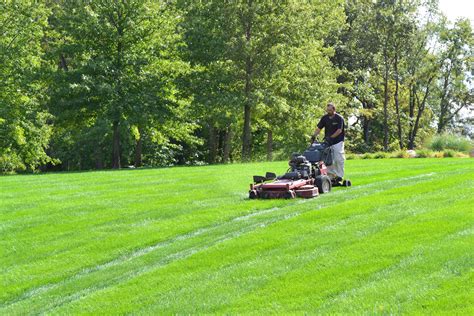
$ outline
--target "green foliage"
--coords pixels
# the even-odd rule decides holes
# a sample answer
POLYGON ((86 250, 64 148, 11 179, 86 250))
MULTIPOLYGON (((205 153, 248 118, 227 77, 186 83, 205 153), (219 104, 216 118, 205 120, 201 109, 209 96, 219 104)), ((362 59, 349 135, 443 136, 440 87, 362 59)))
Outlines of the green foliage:
POLYGON ((468 152, 473 149, 473 145, 471 141, 461 136, 446 133, 444 134, 436 135, 428 142, 427 146, 431 149, 435 151, 443 151, 447 149, 462 152, 468 152))
POLYGON ((430 159, 352 160, 347 162, 346 171, 353 183, 352 188, 334 188, 332 192, 310 200, 246 200, 249 181, 253 175, 269 171, 284 172, 288 166, 285 162, 71 173, 0 177, 0 213, 2 224, 2 239, 0 309, 1 315, 46 314, 268 314, 362 314, 375 313, 412 314, 472 314, 472 290, 473 202, 474 160, 450 158, 442 160, 430 159))
POLYGON ((354 153, 348 153, 346 152, 345 156, 346 160, 350 160, 359 159, 359 155, 358 155, 354 153))
POLYGON ((183 23, 189 59, 196 67, 190 79, 190 85, 194 95, 194 114, 209 127, 210 151, 214 145, 212 133, 230 127, 235 130, 234 134, 242 134, 242 157, 250 159, 252 150, 255 157, 265 153, 264 148, 292 150, 306 143, 307 134, 311 133, 322 109, 316 109, 332 98, 337 102, 342 99, 337 93, 338 84, 336 80, 337 72, 328 58, 334 53, 331 48, 325 47, 325 39, 336 35, 344 25, 342 1, 334 2, 303 3, 294 1, 232 1, 223 6, 221 1, 180 1, 181 8, 186 12, 183 23), (273 138, 267 136, 272 132, 273 138))
MULTIPOLYGON (((363 158, 384 158, 384 152, 400 150, 396 155, 402 157, 405 149, 418 149, 437 132, 447 132, 471 136, 473 98, 472 81, 473 32, 469 21, 463 18, 451 24, 438 10, 436 1, 328 1, 262 0, 208 1, 120 0, 116 1, 66 0, 36 2, 7 0, 0 3, 0 142, 1 172, 48 170, 71 170, 150 166, 184 165, 223 162, 286 159, 290 153, 305 147, 328 101, 333 101, 346 120, 346 148, 353 153, 363 153, 363 158)), ((447 147, 439 143, 433 156, 443 155, 443 150, 466 150, 466 143, 447 147)))
POLYGON ((60 59, 61 67, 56 71, 52 90, 52 109, 58 120, 58 125, 76 126, 91 136, 77 135, 92 147, 108 139, 113 159, 111 163, 101 147, 95 149, 103 152, 99 154, 107 165, 119 167, 122 159, 127 163, 133 159, 133 149, 130 156, 126 149, 134 146, 134 137, 141 134, 133 134, 134 126, 144 133, 158 133, 157 144, 169 142, 170 138, 181 140, 194 129, 192 120, 186 116, 188 112, 188 98, 177 89, 177 80, 189 70, 189 65, 180 58, 179 51, 182 47, 181 36, 178 31, 179 15, 171 3, 136 0, 115 2, 77 1, 69 1, 59 2, 54 8, 54 30, 57 34, 51 45, 51 54, 60 59), (173 120, 175 124, 173 132, 163 127, 173 120), (111 134, 107 138, 103 127, 108 125, 111 134), (82 113, 79 119, 75 113, 82 113))
POLYGON ((434 110, 437 116, 437 129, 438 133, 445 132, 448 127, 455 125, 459 112, 464 109, 471 112, 474 108, 474 90, 472 86, 473 75, 474 35, 472 28, 471 21, 467 19, 459 19, 452 25, 445 19, 440 22, 439 41, 441 45, 441 50, 438 56, 439 62, 441 64, 440 79, 436 90, 438 94, 438 98, 434 110))
POLYGON ((7 150, 3 150, 3 151, 0 156, 0 173, 12 173, 15 171, 24 171, 26 168, 21 158, 14 152, 10 152, 7 150))
POLYGON ((387 152, 377 152, 373 154, 373 158, 377 159, 390 158, 391 156, 391 154, 387 152))
POLYGON ((48 14, 44 5, 25 1, 1 1, 0 6, 0 143, 1 171, 26 170, 35 170, 40 166, 52 161, 46 152, 51 133, 50 117, 44 107, 44 102, 46 98, 43 94, 45 90, 43 79, 43 58, 41 46, 48 14))
POLYGON ((360 156, 362 159, 373 159, 374 157, 375 156, 371 153, 365 153, 360 156))
POLYGON ((455 157, 456 153, 454 150, 446 149, 448 150, 444 150, 443 152, 443 156, 446 157, 455 157))
POLYGON ((391 154, 391 158, 410 158, 410 157, 406 150, 400 150, 396 151, 392 153, 391 154))
POLYGON ((416 157, 419 158, 433 158, 434 156, 434 152, 428 149, 417 149, 416 152, 416 157))

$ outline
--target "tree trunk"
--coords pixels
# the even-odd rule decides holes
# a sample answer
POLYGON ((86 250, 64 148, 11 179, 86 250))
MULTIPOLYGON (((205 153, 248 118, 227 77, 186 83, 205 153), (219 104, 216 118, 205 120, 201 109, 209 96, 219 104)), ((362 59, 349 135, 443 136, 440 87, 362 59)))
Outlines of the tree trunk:
POLYGON ((67 72, 68 71, 68 67, 66 59, 64 55, 62 53, 60 57, 60 61, 59 65, 60 69, 62 69, 67 72))
POLYGON ((121 168, 120 151, 120 138, 119 121, 114 121, 113 124, 113 159, 112 167, 113 169, 117 169, 121 168))
POLYGON ((224 163, 228 163, 230 158, 231 145, 232 137, 232 129, 229 125, 229 127, 227 127, 225 134, 223 148, 223 155, 222 162, 224 163))
POLYGON ((385 60, 386 66, 385 64, 384 83, 384 97, 383 112, 384 116, 383 121, 383 129, 384 133, 383 144, 384 151, 388 151, 389 134, 388 127, 388 111, 389 93, 388 88, 389 72, 389 68, 387 59, 385 60))
MULTIPOLYGON (((246 57, 245 78, 245 85, 244 92, 245 96, 244 115, 244 124, 242 140, 242 160, 247 161, 251 159, 251 115, 252 97, 251 99, 252 87, 253 63, 251 57, 248 52, 246 57)), ((248 3, 249 11, 249 15, 244 22, 245 32, 245 36, 246 46, 250 48, 250 44, 252 36, 252 13, 251 13, 253 1, 250 0, 248 3)))
POLYGON ((209 154, 208 158, 208 162, 213 165, 216 161, 217 151, 217 133, 215 128, 212 124, 210 125, 209 126, 208 147, 209 154))
POLYGON ((415 103, 417 106, 418 110, 414 124, 412 129, 409 135, 409 142, 408 149, 414 149, 415 140, 416 138, 417 132, 419 128, 419 124, 420 120, 425 108, 428 97, 430 93, 430 88, 431 82, 435 79, 435 75, 429 78, 426 86, 422 101, 420 103, 415 87, 411 93, 410 98, 414 98, 412 99, 413 105, 410 103, 410 107, 413 107, 413 110, 410 108, 410 121, 414 115, 415 103))
POLYGON ((419 126, 419 123, 423 112, 425 107, 427 97, 429 93, 429 84, 426 89, 425 94, 421 103, 421 105, 416 94, 415 95, 415 102, 417 103, 418 111, 414 125, 409 145, 409 149, 413 149, 414 148, 414 144, 419 126))
POLYGON ((397 128, 399 144, 400 149, 403 149, 404 146, 403 143, 402 129, 400 116, 399 97, 399 85, 398 64, 398 55, 397 57, 396 55, 394 64, 395 80, 395 91, 394 98, 396 111, 397 121, 397 128))
MULTIPOLYGON (((364 115, 361 117, 362 121, 362 126, 364 143, 368 146, 370 146, 370 133, 371 123, 371 119, 368 115, 364 115)), ((371 109, 374 107, 373 106, 370 102, 366 101, 361 101, 363 109, 371 109)))
POLYGON ((409 87, 409 121, 408 142, 407 146, 410 150, 414 149, 414 139, 413 135, 414 131, 414 119, 415 99, 415 85, 414 87, 413 85, 409 87))
MULTIPOLYGON (((116 89, 119 101, 115 106, 113 117, 116 118, 120 118, 121 113, 122 97, 121 75, 122 67, 122 41, 123 31, 121 22, 122 20, 121 14, 123 13, 120 10, 116 13, 118 14, 117 27, 116 25, 118 36, 117 48, 116 65, 116 89)), ((112 168, 117 169, 121 168, 120 132, 119 119, 116 119, 113 123, 113 161, 112 168)))
POLYGON ((448 122, 446 118, 448 111, 449 103, 447 102, 447 98, 449 86, 449 81, 452 68, 451 66, 448 66, 446 73, 443 78, 443 88, 440 103, 440 114, 438 118, 438 122, 437 133, 439 134, 443 132, 448 122))
POLYGON ((97 169, 102 169, 104 168, 103 159, 103 152, 100 143, 96 143, 95 146, 95 156, 96 164, 95 162, 96 168, 97 169))
POLYGON ((242 155, 242 161, 246 161, 250 160, 251 156, 251 109, 250 104, 246 103, 244 107, 244 127, 243 134, 242 155))
POLYGON ((273 132, 270 128, 267 132, 267 159, 268 161, 272 161, 273 159, 273 132))
POLYGON ((369 146, 370 138, 370 120, 368 117, 364 116, 363 116, 362 120, 362 124, 363 132, 364 143, 369 146))
POLYGON ((408 149, 413 149, 414 143, 413 138, 414 118, 414 109, 415 105, 414 100, 415 87, 412 83, 409 87, 409 115, 408 122, 409 126, 408 131, 408 143, 407 145, 408 149))
POLYGON ((142 134, 143 132, 141 128, 138 128, 138 131, 139 135, 135 145, 135 153, 134 166, 137 168, 142 166, 142 147, 143 147, 142 143, 143 138, 142 134))

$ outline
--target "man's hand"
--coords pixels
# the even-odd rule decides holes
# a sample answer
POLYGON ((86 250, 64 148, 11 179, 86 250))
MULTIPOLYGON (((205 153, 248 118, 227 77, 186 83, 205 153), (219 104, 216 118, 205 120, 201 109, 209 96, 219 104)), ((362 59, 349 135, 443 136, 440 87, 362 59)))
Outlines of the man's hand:
POLYGON ((318 128, 316 128, 315 132, 313 134, 314 137, 317 138, 321 130, 318 128))
POLYGON ((342 129, 338 129, 329 137, 334 138, 335 138, 342 133, 342 129))
POLYGON ((321 130, 318 128, 317 127, 311 138, 311 144, 313 144, 318 136, 321 130))

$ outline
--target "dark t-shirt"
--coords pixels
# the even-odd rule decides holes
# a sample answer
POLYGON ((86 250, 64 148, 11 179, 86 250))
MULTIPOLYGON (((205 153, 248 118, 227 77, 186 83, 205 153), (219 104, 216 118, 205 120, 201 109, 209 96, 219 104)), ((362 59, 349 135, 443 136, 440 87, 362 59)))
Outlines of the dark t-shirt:
POLYGON ((341 129, 342 131, 343 132, 336 137, 332 139, 332 144, 336 144, 344 140, 345 129, 345 125, 343 117, 337 113, 335 113, 334 117, 331 119, 329 115, 327 114, 323 116, 317 126, 320 130, 324 128, 325 132, 325 137, 327 138, 334 134, 337 129, 341 129))

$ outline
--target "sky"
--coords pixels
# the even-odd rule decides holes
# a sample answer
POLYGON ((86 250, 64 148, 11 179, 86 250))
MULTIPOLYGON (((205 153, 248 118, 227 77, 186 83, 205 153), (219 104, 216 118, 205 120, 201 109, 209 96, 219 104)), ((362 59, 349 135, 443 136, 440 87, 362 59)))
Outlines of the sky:
POLYGON ((460 17, 466 17, 470 19, 472 24, 474 25, 474 0, 439 0, 439 9, 446 15, 449 20, 454 21, 460 17))

